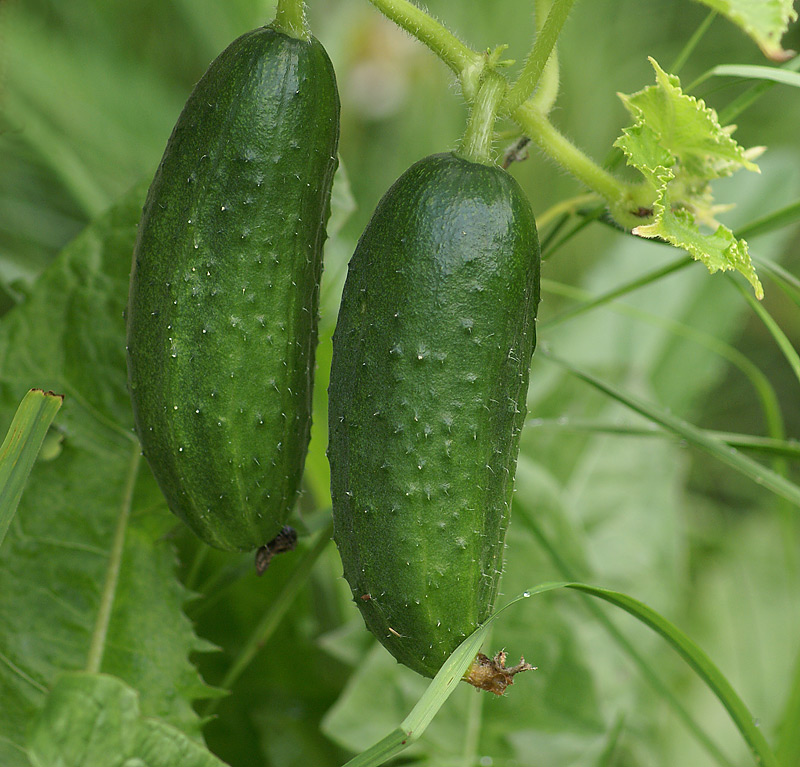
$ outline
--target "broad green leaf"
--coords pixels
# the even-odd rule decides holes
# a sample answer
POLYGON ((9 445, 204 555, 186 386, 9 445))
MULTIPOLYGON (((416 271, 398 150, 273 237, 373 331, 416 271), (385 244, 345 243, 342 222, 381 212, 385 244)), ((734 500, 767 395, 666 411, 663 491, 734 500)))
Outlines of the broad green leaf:
POLYGON ((63 392, 67 396, 58 418, 64 438, 61 451, 52 461, 36 463, 4 544, 0 572, 0 764, 8 767, 28 765, 21 749, 24 732, 60 671, 86 669, 90 645, 101 651, 99 670, 118 676, 139 691, 143 714, 160 718, 198 738, 199 720, 190 702, 211 695, 187 657, 210 646, 196 637, 181 608, 190 595, 175 579, 175 556, 166 534, 176 523, 141 458, 139 445, 132 435, 132 417, 126 386, 124 317, 131 253, 145 188, 138 187, 69 245, 38 280, 26 301, 7 314, 0 325, 0 414, 8 419, 23 392, 32 386, 63 392), (104 593, 117 522, 129 506, 130 514, 124 534, 118 579, 112 593, 104 593), (113 600, 105 638, 99 634, 98 613, 109 598, 113 600), (130 477, 139 475, 130 495, 130 477))
POLYGON ((143 716, 136 691, 113 676, 73 672, 64 674, 58 678, 33 726, 29 739, 29 756, 34 767, 172 767, 223 767, 222 762, 179 730, 159 720, 143 716))
POLYGON ((792 57, 795 52, 783 50, 780 40, 791 22, 797 19, 797 14, 793 7, 793 0, 699 0, 720 13, 737 25, 757 43, 767 57, 777 61, 782 61, 792 57))
POLYGON ((741 273, 753 287, 756 295, 759 299, 763 297, 763 290, 750 257, 747 242, 742 239, 737 239, 731 230, 720 224, 711 235, 701 232, 694 216, 688 210, 677 205, 673 206, 669 198, 667 182, 660 189, 660 195, 654 206, 655 220, 652 224, 636 227, 633 233, 646 238, 658 237, 686 251, 695 259, 704 263, 711 273, 735 269, 741 273))
POLYGON ((3 540, 17 508, 30 472, 52 421, 61 406, 63 398, 51 392, 34 389, 26 394, 17 411, 4 441, 0 449, 0 545, 3 540))
POLYGON ((630 165, 638 169, 654 190, 653 221, 633 228, 633 233, 646 238, 659 238, 687 251, 691 256, 705 264, 710 272, 735 269, 744 275, 753 287, 758 298, 763 297, 763 290, 751 261, 746 243, 716 221, 716 215, 727 208, 714 204, 709 181, 730 175, 740 168, 759 171, 751 159, 757 152, 747 152, 731 138, 732 128, 722 128, 714 111, 701 101, 682 92, 679 79, 667 73, 651 58, 657 83, 631 95, 620 95, 635 124, 625 129, 615 145, 622 149, 630 165), (708 233, 701 230, 701 226, 714 231, 708 233))

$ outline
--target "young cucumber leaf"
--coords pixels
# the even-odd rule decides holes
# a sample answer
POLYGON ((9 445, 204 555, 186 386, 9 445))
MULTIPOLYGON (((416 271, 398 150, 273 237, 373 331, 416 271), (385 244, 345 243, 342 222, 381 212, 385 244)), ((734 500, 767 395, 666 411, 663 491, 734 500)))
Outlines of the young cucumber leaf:
POLYGON ((742 273, 752 285, 758 299, 764 294, 748 252, 747 243, 715 220, 715 215, 726 208, 714 205, 709 184, 711 180, 730 175, 740 168, 759 171, 752 159, 761 149, 746 151, 731 138, 732 129, 720 126, 716 113, 699 100, 682 92, 679 79, 667 73, 651 58, 656 75, 656 84, 634 94, 620 96, 635 122, 633 126, 625 129, 615 143, 625 154, 629 165, 638 169, 654 190, 653 221, 633 229, 633 233, 648 238, 658 237, 686 251, 694 258, 704 263, 711 272, 734 269, 742 273), (703 233, 701 225, 713 229, 713 233, 703 233))
POLYGON ((142 717, 137 692, 118 679, 107 675, 70 672, 59 677, 30 733, 28 754, 34 767, 86 767, 90 765, 115 764, 148 767, 222 767, 223 763, 179 730, 158 720, 142 717))
POLYGON ((50 425, 62 403, 64 397, 37 389, 32 389, 23 399, 15 415, 6 437, 0 449, 0 545, 3 540, 15 513, 31 470, 50 425))
POLYGON ((781 38, 791 22, 798 17, 793 8, 793 0, 761 0, 757 2, 750 0, 699 0, 720 13, 737 25, 757 43, 767 57, 773 60, 782 61, 792 57, 795 53, 782 49, 781 38))

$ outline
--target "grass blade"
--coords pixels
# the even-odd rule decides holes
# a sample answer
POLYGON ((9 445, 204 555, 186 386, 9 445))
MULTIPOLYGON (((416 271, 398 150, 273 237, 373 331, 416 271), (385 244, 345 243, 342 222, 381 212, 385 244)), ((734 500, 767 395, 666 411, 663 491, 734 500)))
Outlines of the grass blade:
POLYGON ((4 538, 16 511, 29 475, 51 423, 62 404, 63 396, 33 388, 24 397, 16 413, 0 450, 0 545, 4 538))
POLYGON ((746 706, 724 676, 703 651, 678 628, 646 605, 624 594, 576 582, 552 582, 539 585, 517 596, 501 608, 484 624, 464 640, 445 663, 409 715, 399 727, 373 746, 347 762, 344 767, 378 767, 401 752, 421 736, 436 714, 458 684, 484 640, 490 624, 511 606, 532 596, 562 588, 570 588, 604 600, 628 612, 663 637, 702 679, 724 706, 762 767, 780 767, 771 749, 756 725, 746 706))
MULTIPOLYGON (((719 113, 719 120, 721 125, 728 125, 741 113, 751 106, 765 93, 778 84, 774 79, 766 79, 762 78, 732 101, 728 106, 719 113)), ((779 68, 766 68, 774 71, 796 71, 800 66, 800 60, 796 57, 779 68)), ((701 84, 713 76, 715 68, 707 71, 692 83, 687 90, 692 91, 701 84)))
POLYGON ((576 582, 553 582, 539 585, 511 600, 460 645, 440 670, 410 714, 399 727, 373 746, 346 763, 345 767, 378 767, 401 752, 421 736, 428 725, 458 684, 484 640, 490 624, 506 610, 521 601, 536 595, 562 588, 569 588, 604 600, 626 611, 663 637, 699 676, 722 703, 762 767, 781 767, 744 703, 723 675, 702 649, 679 629, 659 614, 639 601, 624 594, 576 582))
POLYGON ((794 87, 800 87, 800 74, 798 73, 775 67, 755 65, 717 65, 710 70, 710 76, 726 76, 769 81, 794 87))
MULTIPOLYGON (((767 272, 768 276, 781 288, 781 290, 800 307, 800 280, 779 265, 765 259, 758 259, 759 268, 767 272)), ((800 204, 798 204, 798 209, 800 212, 800 204)))
POLYGON ((783 767, 794 767, 800 763, 800 729, 797 725, 800 720, 800 654, 798 654, 795 664, 792 682, 788 699, 786 703, 780 728, 777 756, 779 764, 783 767))
POLYGON ((755 482, 800 508, 800 487, 774 471, 762 465, 700 429, 652 404, 626 393, 586 372, 579 370, 568 363, 552 355, 549 351, 542 349, 539 354, 564 368, 577 377, 634 411, 678 435, 692 445, 703 450, 755 482))
MULTIPOLYGON (((630 424, 615 423, 601 420, 562 417, 546 419, 542 418, 532 419, 526 423, 526 427, 555 427, 568 430, 639 437, 669 437, 669 433, 654 427, 641 427, 630 424)), ((733 448, 800 461, 800 441, 792 439, 779 439, 711 430, 701 430, 707 435, 723 442, 733 448)))
POLYGON ((678 75, 680 71, 688 60, 711 25, 716 17, 717 11, 711 10, 703 21, 699 25, 668 70, 671 74, 678 75))
POLYGON ((738 237, 751 238, 763 234, 797 223, 800 219, 800 199, 749 223, 736 231, 738 237))
POLYGON ((494 620, 512 604, 536 594, 563 587, 565 583, 545 583, 517 597, 499 610, 460 644, 444 664, 412 710, 399 727, 373 746, 347 762, 343 767, 378 767, 404 750, 421 736, 436 714, 455 689, 468 669, 483 643, 494 620))
MULTIPOLYGON (((721 767, 734 767, 733 763, 729 760, 712 739, 700 726, 674 693, 661 678, 648 661, 622 631, 618 627, 596 601, 581 593, 583 604, 638 669, 642 676, 672 709, 675 714, 684 724, 697 741, 721 767)), ((550 558, 562 578, 569 582, 578 581, 577 574, 549 539, 534 515, 523 506, 514 510, 518 517, 528 528, 550 558)))
POLYGON ((578 583, 571 583, 566 586, 602 599, 624 610, 652 629, 668 642, 706 684, 726 709, 745 740, 750 747, 761 767, 779 767, 778 761, 751 714, 744 703, 721 672, 701 648, 679 629, 659 614, 634 598, 618 592, 578 583))
POLYGON ((780 327, 761 303, 747 294, 735 281, 734 284, 743 294, 748 303, 764 324, 774 339, 793 371, 799 383, 800 381, 800 356, 794 348, 788 338, 780 327))

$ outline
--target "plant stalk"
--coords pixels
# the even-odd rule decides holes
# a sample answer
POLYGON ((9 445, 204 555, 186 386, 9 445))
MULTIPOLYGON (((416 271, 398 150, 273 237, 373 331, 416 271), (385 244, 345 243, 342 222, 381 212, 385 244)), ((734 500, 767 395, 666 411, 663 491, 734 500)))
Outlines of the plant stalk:
POLYGON ((637 217, 634 212, 641 208, 649 208, 652 203, 650 190, 646 187, 625 183, 606 171, 586 155, 557 130, 543 113, 529 102, 521 105, 512 112, 511 116, 550 159, 552 159, 591 189, 599 194, 608 202, 613 216, 622 225, 629 228, 643 223, 643 219, 637 217))
POLYGON ((494 128, 498 108, 506 89, 506 79, 493 70, 488 70, 475 98, 471 110, 466 131, 456 152, 458 156, 471 161, 488 165, 492 164, 491 156, 494 133, 494 128))
POLYGON ((312 38, 305 14, 305 3, 301 0, 278 0, 277 5, 276 17, 272 25, 275 29, 287 35, 296 39, 308 41, 312 38))
POLYGON ((544 24, 536 37, 534 45, 523 69, 517 81, 509 91, 503 106, 506 111, 512 112, 532 96, 538 85, 543 72, 575 0, 554 0, 544 24))
POLYGON ((483 57, 464 44, 443 25, 413 3, 408 0, 369 0, 378 10, 399 26, 426 45, 453 71, 464 81, 479 77, 484 63, 483 57))

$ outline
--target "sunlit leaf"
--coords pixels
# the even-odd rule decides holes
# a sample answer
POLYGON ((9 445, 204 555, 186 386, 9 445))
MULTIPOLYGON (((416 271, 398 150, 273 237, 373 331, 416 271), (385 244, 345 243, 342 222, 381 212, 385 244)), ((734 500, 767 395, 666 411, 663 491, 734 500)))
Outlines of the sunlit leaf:
POLYGON ((85 767, 115 764, 143 767, 223 767, 223 763, 202 746, 191 740, 178 729, 156 719, 142 717, 137 692, 115 677, 74 672, 61 676, 50 693, 41 714, 37 718, 29 739, 29 754, 34 767, 85 767))
POLYGON ((777 61, 785 60, 793 56, 795 52, 783 50, 780 40, 791 22, 797 18, 797 14, 793 7, 793 0, 733 0, 699 0, 720 13, 737 25, 757 43, 767 57, 777 61))

